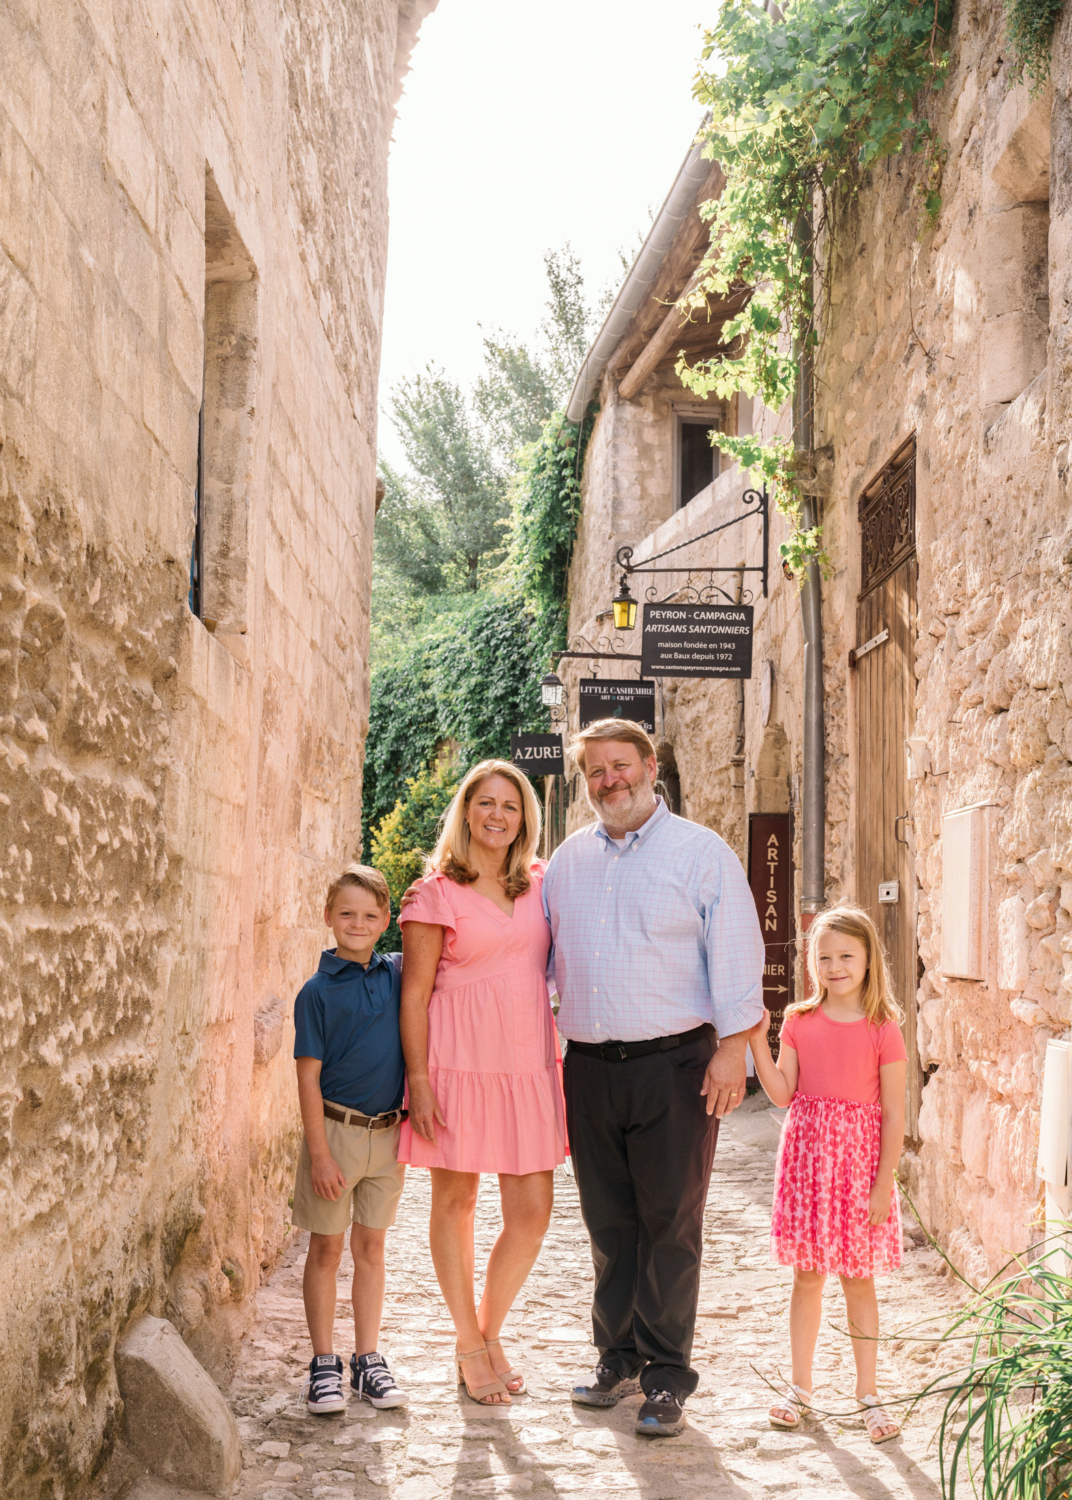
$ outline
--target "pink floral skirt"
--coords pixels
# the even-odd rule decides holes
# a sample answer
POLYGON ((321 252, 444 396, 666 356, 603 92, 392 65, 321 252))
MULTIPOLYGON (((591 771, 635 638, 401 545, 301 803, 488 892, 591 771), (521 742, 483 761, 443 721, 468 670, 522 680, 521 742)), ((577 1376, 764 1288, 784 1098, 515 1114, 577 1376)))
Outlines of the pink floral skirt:
POLYGON ((772 1216, 771 1251, 775 1262, 805 1270, 863 1279, 884 1274, 902 1265, 902 1232, 897 1189, 893 1188, 890 1214, 883 1225, 869 1226, 869 1197, 879 1163, 881 1136, 881 1107, 877 1104, 797 1094, 792 1102, 779 1145, 772 1216))

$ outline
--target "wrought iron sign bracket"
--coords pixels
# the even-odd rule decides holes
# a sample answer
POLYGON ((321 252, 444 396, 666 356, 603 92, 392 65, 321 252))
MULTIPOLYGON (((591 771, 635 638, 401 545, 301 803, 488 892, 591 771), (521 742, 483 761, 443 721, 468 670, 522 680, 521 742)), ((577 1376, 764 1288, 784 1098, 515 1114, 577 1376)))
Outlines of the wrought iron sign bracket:
MULTIPOLYGON (((747 508, 739 515, 694 537, 685 540, 641 560, 641 565, 633 565, 633 548, 628 546, 619 547, 616 556, 617 566, 627 576, 649 576, 686 572, 689 576, 688 588, 699 596, 702 602, 713 602, 710 596, 718 594, 731 604, 752 602, 750 598, 736 599, 713 581, 715 574, 731 574, 760 573, 763 597, 768 597, 769 579, 769 538, 770 520, 768 491, 765 486, 761 492, 751 488, 742 492, 741 503, 747 508), (754 516, 760 516, 762 524, 762 563, 754 566, 682 565, 667 567, 653 567, 649 565, 737 525, 754 516), (693 584, 693 574, 709 574, 709 583, 693 584)), ((654 602, 659 591, 657 585, 653 584, 646 591, 648 602, 654 602)))
POLYGON ((557 660, 576 659, 607 660, 616 661, 641 661, 640 653, 628 653, 614 648, 622 641, 619 635, 613 639, 603 636, 599 637, 595 643, 580 635, 571 638, 568 649, 558 654, 557 660), (589 649, 578 649, 584 647, 589 649))

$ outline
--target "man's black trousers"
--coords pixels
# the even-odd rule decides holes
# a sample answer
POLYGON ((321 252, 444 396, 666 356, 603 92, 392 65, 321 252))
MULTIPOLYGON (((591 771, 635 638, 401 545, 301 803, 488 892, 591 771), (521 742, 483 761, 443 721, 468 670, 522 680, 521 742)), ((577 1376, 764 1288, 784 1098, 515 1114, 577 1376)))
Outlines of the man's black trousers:
POLYGON ((701 1269, 703 1217, 719 1122, 707 1113, 700 1087, 714 1048, 714 1038, 702 1037, 673 1050, 612 1063, 568 1049, 565 1060, 565 1090, 570 1147, 583 1216, 591 1241, 595 1272, 593 1339, 603 1364, 629 1378, 639 1372, 645 1392, 666 1388, 681 1400, 694 1392, 699 1378, 690 1365, 701 1269))

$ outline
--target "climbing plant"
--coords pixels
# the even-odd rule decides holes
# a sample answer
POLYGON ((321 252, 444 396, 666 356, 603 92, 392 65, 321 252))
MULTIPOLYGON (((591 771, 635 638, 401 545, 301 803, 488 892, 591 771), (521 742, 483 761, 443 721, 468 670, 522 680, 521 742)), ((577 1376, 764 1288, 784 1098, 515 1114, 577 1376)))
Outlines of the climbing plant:
POLYGON ((1049 78, 1051 50, 1054 31, 1063 7, 1063 0, 1004 0, 1003 6, 1007 41, 1013 54, 1008 74, 1008 82, 1010 87, 1026 78, 1030 81, 1032 95, 1036 94, 1049 78))
MULTIPOLYGON (((746 392, 776 412, 792 397, 798 357, 819 345, 828 247, 837 217, 857 188, 862 173, 887 156, 906 150, 920 154, 918 180, 922 212, 933 221, 940 206, 941 144, 923 108, 927 92, 943 80, 949 61, 944 45, 952 16, 952 0, 790 0, 773 15, 750 0, 725 0, 715 27, 705 34, 704 63, 718 56, 726 71, 700 70, 694 92, 711 113, 705 128, 705 155, 720 162, 728 179, 721 198, 705 206, 712 241, 691 299, 697 304, 751 289, 743 308, 724 325, 721 353, 690 365, 682 356, 677 370, 685 385, 700 395, 746 392)), ((795 570, 822 552, 820 528, 802 528, 800 492, 788 439, 719 435, 719 447, 770 481, 775 503, 793 526, 782 555, 795 570)))
POLYGON ((581 507, 580 484, 586 450, 597 412, 593 405, 579 425, 571 422, 559 411, 546 421, 539 439, 527 450, 515 484, 514 548, 519 585, 534 614, 536 632, 543 658, 564 647, 568 612, 567 593, 568 572, 581 507))

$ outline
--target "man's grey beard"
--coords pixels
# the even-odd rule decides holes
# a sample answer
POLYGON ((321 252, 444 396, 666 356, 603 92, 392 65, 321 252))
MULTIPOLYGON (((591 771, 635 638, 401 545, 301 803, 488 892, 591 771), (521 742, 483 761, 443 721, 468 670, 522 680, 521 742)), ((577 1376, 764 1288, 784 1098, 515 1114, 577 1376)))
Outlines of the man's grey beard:
POLYGON ((593 811, 602 821, 608 832, 613 834, 616 828, 627 829, 639 818, 654 811, 657 804, 653 785, 646 780, 635 788, 627 804, 617 806, 609 816, 604 810, 598 797, 594 798, 586 788, 589 804, 593 811))

